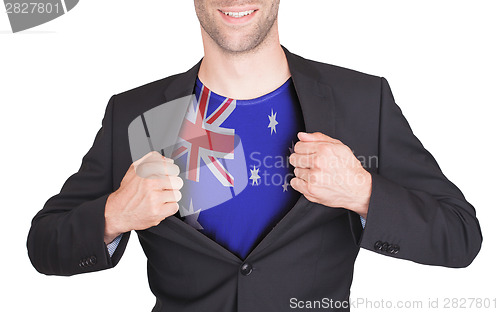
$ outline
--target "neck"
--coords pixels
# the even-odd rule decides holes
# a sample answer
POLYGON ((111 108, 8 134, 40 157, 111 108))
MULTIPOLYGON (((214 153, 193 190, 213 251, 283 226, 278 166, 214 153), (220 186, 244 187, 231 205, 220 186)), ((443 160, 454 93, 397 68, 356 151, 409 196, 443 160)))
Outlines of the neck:
POLYGON ((198 74, 199 79, 212 91, 223 96, 235 99, 253 99, 268 93, 276 89, 284 83, 291 75, 288 66, 286 56, 280 45, 276 26, 272 30, 263 42, 257 47, 250 51, 242 53, 231 53, 224 50, 213 41, 207 33, 202 29, 202 36, 204 47, 204 56, 198 74))

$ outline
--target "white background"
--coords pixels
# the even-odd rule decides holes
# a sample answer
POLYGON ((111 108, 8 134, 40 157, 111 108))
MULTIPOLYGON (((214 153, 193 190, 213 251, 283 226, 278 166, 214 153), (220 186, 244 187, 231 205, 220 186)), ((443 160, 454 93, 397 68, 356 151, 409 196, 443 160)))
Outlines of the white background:
MULTIPOLYGON (((29 262, 25 245, 31 219, 49 197, 59 192, 64 181, 79 168, 83 155, 88 151, 100 126, 106 104, 111 95, 188 69, 202 57, 201 36, 192 1, 128 0, 83 0, 65 16, 23 33, 12 34, 4 9, 0 14, 0 75, 2 194, 0 277, 3 286, 0 303, 0 311, 150 311, 155 301, 149 289, 146 276, 146 259, 134 233, 120 263, 115 269, 70 277, 51 277, 38 274, 29 262)), ((361 250, 355 268, 351 297, 375 301, 422 300, 426 306, 428 298, 439 298, 442 304, 446 298, 488 298, 500 306, 498 257, 499 187, 499 83, 500 63, 498 1, 368 1, 284 0, 281 4, 279 19, 281 43, 291 51, 305 57, 388 78, 397 101, 417 136, 436 158, 447 177, 460 187, 468 200, 476 207, 484 238, 482 250, 472 265, 465 269, 453 269, 420 265, 361 250)), ((354 311, 383 310, 360 306, 354 311)), ((461 311, 494 311, 490 309, 469 308, 461 311)), ((432 311, 448 311, 461 309, 436 309, 432 311)))

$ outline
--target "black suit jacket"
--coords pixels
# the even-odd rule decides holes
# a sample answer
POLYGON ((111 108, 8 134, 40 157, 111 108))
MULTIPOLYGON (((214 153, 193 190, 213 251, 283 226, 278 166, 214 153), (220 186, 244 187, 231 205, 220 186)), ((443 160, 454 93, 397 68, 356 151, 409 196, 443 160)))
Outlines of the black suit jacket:
MULTIPOLYGON (((305 59, 290 52, 283 46, 301 106, 307 132, 318 131, 344 142, 366 166, 372 176, 373 186, 366 226, 363 230, 358 215, 343 208, 333 208, 310 202, 303 195, 285 216, 243 261, 175 216, 168 217, 156 227, 136 232, 148 260, 148 274, 151 290, 158 299, 153 311, 289 311, 291 298, 302 300, 348 300, 354 263, 360 247, 393 257, 425 264, 452 267, 464 267, 470 264, 480 249, 482 238, 474 208, 466 201, 460 190, 444 176, 435 160, 414 135, 393 98, 387 81, 383 78, 305 59)), ((41 211, 34 217, 27 241, 29 256, 34 266, 39 272, 50 275, 71 275, 112 268, 118 263, 124 252, 130 233, 125 233, 114 255, 110 258, 103 240, 105 202, 109 194, 117 189, 132 160, 128 136, 128 125, 141 114, 164 103, 192 94, 201 61, 188 71, 112 96, 106 108, 101 127, 92 146, 83 159, 78 172, 69 177, 58 194, 48 199, 41 211)))

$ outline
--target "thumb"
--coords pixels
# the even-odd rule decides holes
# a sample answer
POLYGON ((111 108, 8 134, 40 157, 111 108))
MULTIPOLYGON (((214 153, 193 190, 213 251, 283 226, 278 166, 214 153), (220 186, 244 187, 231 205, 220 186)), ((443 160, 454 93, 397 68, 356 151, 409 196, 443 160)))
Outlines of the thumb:
POLYGON ((310 141, 325 142, 338 143, 342 143, 338 140, 330 137, 320 132, 309 133, 303 132, 299 132, 298 135, 299 140, 304 141, 310 141))
POLYGON ((139 159, 134 162, 133 163, 133 167, 137 167, 143 163, 152 162, 164 161, 168 163, 173 163, 173 159, 167 158, 163 156, 158 152, 154 150, 146 154, 139 159))
POLYGON ((161 156, 158 152, 153 150, 144 155, 139 159, 138 159, 135 161, 133 163, 134 166, 139 166, 139 165, 147 160, 151 160, 150 157, 153 158, 159 157, 156 155, 158 154, 161 158, 161 156))

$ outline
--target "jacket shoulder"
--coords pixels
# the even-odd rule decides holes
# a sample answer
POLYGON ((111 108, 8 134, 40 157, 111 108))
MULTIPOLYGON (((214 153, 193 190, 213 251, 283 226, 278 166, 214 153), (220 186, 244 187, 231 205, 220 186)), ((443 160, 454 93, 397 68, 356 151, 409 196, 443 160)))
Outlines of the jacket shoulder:
POLYGON ((163 101, 164 97, 164 92, 167 87, 176 77, 180 75, 179 73, 154 81, 150 82, 134 88, 115 94, 115 98, 120 101, 126 100, 127 102, 130 101, 134 102, 139 100, 142 102, 150 100, 155 102, 159 101, 163 101))
POLYGON ((349 86, 360 88, 375 87, 380 88, 382 76, 365 73, 360 71, 323 62, 309 59, 296 55, 301 60, 305 70, 312 72, 324 82, 344 87, 349 86))
POLYGON ((171 100, 176 98, 166 98, 166 90, 170 90, 176 93, 181 89, 188 88, 185 82, 181 83, 182 86, 179 85, 179 76, 185 75, 185 73, 178 73, 134 88, 114 95, 114 98, 113 102, 115 107, 113 117, 120 121, 120 124, 130 124, 134 119, 142 114, 171 100))

